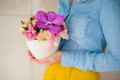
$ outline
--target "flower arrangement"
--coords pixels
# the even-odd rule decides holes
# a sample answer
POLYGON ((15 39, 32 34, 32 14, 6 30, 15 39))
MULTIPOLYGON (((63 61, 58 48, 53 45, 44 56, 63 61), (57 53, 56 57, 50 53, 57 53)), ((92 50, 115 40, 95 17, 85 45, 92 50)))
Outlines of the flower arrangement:
POLYGON ((57 50, 57 48, 53 48, 52 50, 52 47, 58 46, 60 41, 60 37, 66 39, 68 39, 67 30, 65 26, 63 25, 64 21, 64 16, 60 15, 57 15, 55 12, 51 11, 47 12, 47 13, 43 11, 39 11, 35 14, 37 15, 32 16, 32 17, 25 21, 21 21, 21 25, 22 24, 20 28, 21 33, 22 32, 26 39, 28 47, 32 53, 40 54, 37 52, 40 52, 39 50, 41 50, 41 51, 41 53, 43 52, 43 55, 44 53, 49 54, 47 53, 51 51, 48 50, 48 52, 45 52, 46 47, 49 48, 50 49, 51 47, 52 51, 50 52, 55 52, 53 51, 57 50), (39 49, 36 49, 38 48, 38 44, 39 44, 39 49), (45 46, 46 43, 46 46, 43 47, 44 44, 45 46), (45 43, 41 43, 44 41, 45 43), (35 42, 36 40, 37 42, 37 43, 35 42), (41 49, 40 48, 43 48, 41 49), (42 50, 45 50, 43 51, 42 50))

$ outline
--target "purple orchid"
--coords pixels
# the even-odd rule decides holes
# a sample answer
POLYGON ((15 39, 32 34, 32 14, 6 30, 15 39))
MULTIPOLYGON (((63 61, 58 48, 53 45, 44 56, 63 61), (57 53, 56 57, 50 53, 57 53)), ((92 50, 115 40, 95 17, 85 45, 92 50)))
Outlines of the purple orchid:
POLYGON ((52 34, 56 34, 62 31, 62 30, 61 26, 64 20, 64 16, 58 15, 54 12, 50 11, 47 13, 46 13, 43 11, 38 11, 36 15, 37 20, 36 25, 39 27, 37 28, 42 28, 46 29, 52 33, 52 34))

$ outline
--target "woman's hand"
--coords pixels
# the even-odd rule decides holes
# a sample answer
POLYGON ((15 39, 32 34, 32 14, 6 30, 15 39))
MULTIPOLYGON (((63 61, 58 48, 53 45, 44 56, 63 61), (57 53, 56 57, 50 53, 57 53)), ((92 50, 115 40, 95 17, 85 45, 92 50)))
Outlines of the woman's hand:
POLYGON ((29 50, 28 51, 28 55, 31 61, 37 62, 37 63, 41 64, 50 65, 61 61, 62 53, 62 51, 57 51, 48 57, 41 59, 37 59, 33 56, 29 50))
POLYGON ((61 61, 62 53, 62 51, 57 51, 48 57, 41 59, 40 60, 40 64, 51 65, 53 64, 61 61))
POLYGON ((30 51, 29 49, 28 51, 28 55, 31 61, 32 61, 36 62, 40 64, 40 60, 35 58, 30 51))

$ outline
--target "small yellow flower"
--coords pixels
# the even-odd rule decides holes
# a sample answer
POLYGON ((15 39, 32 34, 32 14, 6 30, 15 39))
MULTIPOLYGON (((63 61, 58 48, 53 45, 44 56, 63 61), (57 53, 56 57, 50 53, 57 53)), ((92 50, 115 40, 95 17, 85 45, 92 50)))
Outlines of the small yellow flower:
POLYGON ((21 27, 20 26, 18 30, 23 33, 25 30, 25 29, 21 27))
POLYGON ((23 23, 22 27, 28 27, 30 25, 24 24, 23 23))
POLYGON ((43 40, 43 36, 44 37, 42 33, 39 33, 37 37, 37 38, 39 41, 43 40))
POLYGON ((37 20, 33 20, 32 23, 35 27, 35 24, 37 20))
POLYGON ((52 34, 48 31, 45 31, 44 34, 44 36, 47 40, 51 38, 52 34))
POLYGON ((25 21, 22 21, 25 23, 21 23, 22 28, 23 27, 27 27, 31 24, 31 20, 29 19, 25 21))
POLYGON ((38 32, 38 37, 36 38, 40 41, 42 41, 49 40, 52 36, 52 34, 48 31, 41 29, 39 33, 38 32))
POLYGON ((27 25, 31 24, 31 20, 29 19, 25 21, 26 26, 27 25))

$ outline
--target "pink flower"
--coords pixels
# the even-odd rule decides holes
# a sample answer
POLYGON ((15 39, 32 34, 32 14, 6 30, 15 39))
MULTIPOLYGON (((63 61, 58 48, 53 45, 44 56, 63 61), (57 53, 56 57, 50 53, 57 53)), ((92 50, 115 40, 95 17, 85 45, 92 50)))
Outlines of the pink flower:
POLYGON ((24 34, 28 41, 29 40, 34 40, 37 36, 37 32, 38 31, 34 30, 34 26, 32 25, 30 25, 28 30, 25 31, 24 34))

